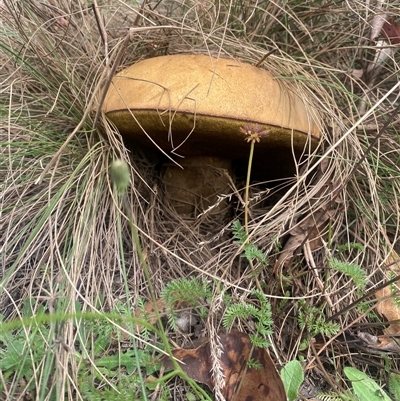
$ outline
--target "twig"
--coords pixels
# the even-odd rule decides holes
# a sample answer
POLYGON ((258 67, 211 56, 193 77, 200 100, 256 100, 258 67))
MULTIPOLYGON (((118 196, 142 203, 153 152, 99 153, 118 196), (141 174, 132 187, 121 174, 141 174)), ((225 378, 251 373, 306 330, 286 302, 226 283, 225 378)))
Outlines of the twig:
POLYGON ((107 67, 109 62, 108 51, 108 47, 107 32, 105 28, 103 20, 98 9, 97 1, 95 0, 94 1, 92 5, 93 10, 96 21, 102 41, 104 46, 105 60, 105 64, 107 67))

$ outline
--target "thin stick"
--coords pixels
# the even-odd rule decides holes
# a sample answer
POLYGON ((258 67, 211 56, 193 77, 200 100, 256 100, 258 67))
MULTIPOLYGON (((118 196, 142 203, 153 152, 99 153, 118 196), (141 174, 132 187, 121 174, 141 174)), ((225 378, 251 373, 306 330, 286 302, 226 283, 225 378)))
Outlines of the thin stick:
POLYGON ((249 200, 249 192, 251 173, 253 156, 254 152, 254 140, 251 140, 250 153, 248 163, 247 175, 245 189, 245 200, 244 198, 245 206, 245 210, 244 223, 246 235, 248 236, 249 232, 248 227, 248 222, 249 204, 248 206, 249 200))
POLYGON ((256 65, 255 63, 255 67, 260 67, 261 64, 271 55, 276 52, 276 49, 272 49, 272 50, 265 54, 261 59, 261 60, 258 61, 256 65))
POLYGON ((107 32, 105 28, 103 20, 100 14, 96 0, 94 0, 94 2, 92 5, 93 10, 96 21, 102 41, 104 46, 105 60, 105 65, 108 66, 109 60, 108 51, 108 47, 107 32))

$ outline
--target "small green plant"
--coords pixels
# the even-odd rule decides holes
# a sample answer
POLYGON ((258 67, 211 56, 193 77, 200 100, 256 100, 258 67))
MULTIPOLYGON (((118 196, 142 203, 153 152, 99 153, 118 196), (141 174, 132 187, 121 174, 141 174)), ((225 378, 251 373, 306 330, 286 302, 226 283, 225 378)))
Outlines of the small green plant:
MULTIPOLYGON (((32 300, 27 298, 20 312, 20 321, 4 322, 0 315, 0 369, 3 380, 0 385, 0 391, 6 391, 11 397, 17 391, 11 383, 19 382, 28 383, 21 391, 35 393, 38 400, 46 398, 51 401, 65 398, 63 394, 58 394, 56 390, 48 390, 54 388, 55 372, 58 368, 54 362, 54 355, 58 348, 63 346, 56 333, 55 328, 63 326, 68 321, 72 321, 76 335, 74 352, 79 368, 76 372, 76 384, 83 398, 88 401, 131 400, 138 394, 148 398, 154 390, 151 386, 145 385, 147 396, 142 391, 142 384, 138 374, 138 366, 147 377, 159 371, 160 365, 154 357, 154 347, 147 346, 135 353, 132 346, 133 339, 129 337, 123 338, 123 333, 120 327, 126 326, 133 319, 130 312, 123 313, 124 308, 118 306, 115 311, 105 314, 82 313, 80 303, 75 304, 76 313, 69 316, 64 314, 54 315, 48 313, 46 305, 40 305, 34 312, 32 308, 32 300), (124 343, 124 350, 116 345, 124 343), (40 388, 35 387, 40 383, 40 388)), ((168 387, 162 384, 157 391, 164 396, 159 399, 167 399, 168 387)))
MULTIPOLYGON (((45 339, 48 329, 41 333, 42 329, 38 322, 44 313, 44 308, 40 307, 37 312, 38 320, 33 319, 30 326, 26 331, 22 330, 17 330, 13 332, 5 331, 0 331, 0 369, 5 382, 16 375, 18 380, 22 380, 28 382, 30 378, 34 376, 34 368, 42 361, 45 356, 47 347, 45 339)), ((0 325, 3 325, 3 316, 0 315, 0 325)), ((3 381, 0 385, 0 391, 3 391, 3 381)), ((33 315, 25 315, 25 317, 31 318, 33 315)), ((33 390, 33 385, 28 390, 33 390)))
POLYGON ((232 225, 232 230, 234 239, 238 244, 242 246, 243 250, 242 256, 246 258, 250 262, 256 259, 260 264, 264 266, 268 264, 268 260, 262 251, 255 245, 249 240, 248 235, 245 229, 238 220, 235 220, 232 225))
POLYGON ((267 341, 265 337, 272 334, 272 325, 273 323, 271 310, 271 306, 265 294, 258 290, 253 290, 250 294, 257 299, 258 306, 250 302, 244 303, 235 303, 228 306, 222 320, 223 326, 228 329, 231 327, 236 319, 253 319, 256 330, 255 334, 250 335, 250 339, 255 346, 265 348, 269 346, 269 341, 267 341))
POLYGON ((332 392, 325 392, 327 393, 322 393, 318 394, 318 399, 321 401, 358 401, 351 393, 347 394, 339 394, 332 392))
MULTIPOLYGON (((394 303, 398 309, 400 307, 400 303, 399 288, 397 282, 390 284, 390 289, 392 296, 391 298, 394 303)), ((388 276, 388 280, 392 280, 396 277, 396 273, 394 271, 390 270, 388 276)))
POLYGON ((280 374, 285 388, 288 399, 288 401, 294 401, 299 395, 299 389, 304 380, 304 376, 303 369, 299 361, 295 360, 292 360, 285 365, 280 374))
MULTIPOLYGON (((222 321, 224 327, 228 330, 231 328, 235 320, 253 320, 256 330, 256 334, 250 336, 251 341, 255 346, 264 347, 268 347, 269 343, 265 338, 265 336, 272 334, 272 315, 270 303, 265 295, 260 290, 253 290, 249 295, 254 298, 245 303, 241 302, 235 302, 230 296, 225 296, 224 300, 227 306, 222 321)), ((187 305, 195 309, 201 319, 207 318, 208 310, 206 305, 212 298, 213 292, 209 282, 195 278, 183 278, 172 281, 165 286, 161 293, 161 297, 164 301, 167 307, 170 317, 169 322, 172 328, 176 330, 176 323, 177 313, 174 309, 176 302, 183 301, 187 305)))
POLYGON ((367 273, 359 266, 353 263, 343 262, 333 257, 328 259, 328 261, 333 269, 340 272, 351 278, 358 290, 363 290, 367 283, 367 273))
MULTIPOLYGON (((389 387, 390 393, 394 396, 391 399, 386 392, 371 378, 364 373, 357 369, 352 367, 344 367, 344 373, 351 383, 352 390, 342 393, 327 392, 318 394, 318 398, 322 401, 400 401, 400 375, 395 374, 391 374, 389 378, 389 387)), ((294 401, 299 395, 299 389, 304 380, 304 376, 301 365, 298 361, 294 360, 287 363, 281 372, 281 377, 288 397, 288 401, 294 401)))
POLYGON ((394 401, 400 401, 400 376, 399 374, 391 373, 389 376, 389 390, 394 399, 394 401))
POLYGON ((353 242, 349 242, 345 244, 343 244, 338 246, 337 251, 340 253, 352 250, 357 250, 363 252, 365 251, 365 246, 361 245, 363 244, 353 242))
POLYGON ((252 358, 250 358, 247 363, 249 369, 261 370, 263 367, 261 363, 257 361, 252 358))
POLYGON ((279 314, 279 313, 283 312, 282 311, 288 303, 291 296, 291 295, 290 291, 286 290, 282 298, 277 305, 275 313, 279 314))
MULTIPOLYGON (((250 336, 251 341, 255 346, 262 347, 267 347, 271 344, 266 339, 267 336, 272 334, 272 318, 271 307, 267 298, 263 292, 259 290, 253 290, 250 294, 258 300, 258 305, 251 303, 240 303, 230 304, 227 309, 223 318, 223 324, 225 328, 231 327, 235 319, 253 319, 255 322, 256 334, 250 336)), ((264 254, 254 243, 249 240, 248 232, 237 219, 232 225, 232 229, 234 240, 242 247, 243 251, 242 257, 246 258, 252 267, 254 259, 263 267, 268 264, 268 260, 264 254)))
POLYGON ((182 303, 187 307, 195 309, 197 314, 202 319, 206 319, 208 312, 208 303, 212 296, 212 292, 211 285, 205 279, 201 280, 194 277, 189 278, 184 278, 173 280, 165 286, 160 295, 166 306, 168 318, 168 322, 171 328, 176 332, 178 328, 177 319, 178 321, 179 307, 177 310, 177 304, 182 303))
POLYGON ((359 401, 393 401, 375 381, 364 373, 357 369, 352 367, 345 367, 344 372, 347 377, 351 382, 352 388, 354 393, 356 397, 359 401))
POLYGON ((389 379, 389 389, 394 398, 390 398, 387 394, 376 381, 363 372, 353 367, 344 367, 344 373, 351 383, 352 390, 345 393, 337 394, 331 392, 318 394, 318 398, 322 401, 394 401, 398 401, 400 386, 399 376, 395 377, 392 374, 389 379))
POLYGON ((274 236, 271 240, 272 240, 274 247, 274 252, 278 253, 282 250, 283 246, 278 236, 274 236))
MULTIPOLYGON (((161 329, 157 333, 161 340, 166 353, 172 356, 171 346, 163 327, 158 308, 157 300, 155 295, 149 270, 143 251, 138 229, 127 198, 127 190, 130 184, 130 170, 128 165, 125 161, 117 159, 111 163, 109 171, 111 180, 113 183, 114 191, 117 198, 119 197, 127 217, 134 245, 144 276, 146 279, 154 308, 155 314, 161 329)), ((172 359, 174 370, 169 375, 154 381, 160 384, 164 384, 167 379, 175 376, 179 376, 187 382, 197 395, 205 399, 209 399, 208 394, 192 379, 184 372, 175 359, 172 359)), ((134 340, 132 344, 134 352, 138 375, 138 380, 145 400, 147 400, 146 383, 142 375, 142 370, 140 364, 139 350, 134 340)), ((125 289, 127 294, 129 292, 127 284, 127 280, 125 280, 125 289)), ((121 231, 121 221, 118 219, 118 230, 121 231)), ((169 290, 169 295, 173 294, 174 290, 169 290)), ((123 252, 123 246, 121 242, 121 248, 123 252)), ((126 270, 124 274, 126 277, 126 270)))
POLYGON ((320 308, 313 306, 309 306, 304 300, 300 300, 299 303, 298 319, 301 330, 302 329, 306 328, 312 337, 313 337, 319 334, 330 336, 337 334, 341 327, 336 323, 332 322, 327 322, 320 308))
POLYGON ((209 282, 204 279, 201 280, 194 277, 189 278, 184 278, 173 280, 166 285, 160 294, 166 305, 172 308, 176 302, 181 301, 185 302, 189 306, 199 308, 199 313, 201 317, 205 317, 207 312, 205 305, 208 300, 212 298, 212 290, 209 282))

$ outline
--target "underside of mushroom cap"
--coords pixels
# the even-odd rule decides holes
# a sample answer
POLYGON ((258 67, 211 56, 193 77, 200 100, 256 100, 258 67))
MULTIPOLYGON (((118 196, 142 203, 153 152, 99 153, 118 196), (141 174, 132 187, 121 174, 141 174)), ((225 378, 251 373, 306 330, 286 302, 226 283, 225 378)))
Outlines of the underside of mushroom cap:
POLYGON ((290 149, 289 157, 309 152, 315 148, 320 138, 318 115, 314 109, 295 93, 294 88, 277 79, 268 71, 235 60, 209 57, 205 55, 172 55, 143 60, 122 71, 114 77, 103 105, 103 110, 109 119, 113 122, 124 137, 183 156, 206 155, 238 159, 247 157, 249 148, 245 142, 244 126, 257 124, 261 130, 266 130, 270 133, 263 137, 257 145, 256 157, 268 157, 272 163, 281 161, 280 156, 274 161, 277 152, 290 149))

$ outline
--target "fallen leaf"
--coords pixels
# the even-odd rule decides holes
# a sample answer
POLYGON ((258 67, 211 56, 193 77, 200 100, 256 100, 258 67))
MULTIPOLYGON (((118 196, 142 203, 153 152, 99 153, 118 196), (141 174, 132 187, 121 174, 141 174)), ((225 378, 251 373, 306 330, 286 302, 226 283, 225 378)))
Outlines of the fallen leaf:
MULTIPOLYGON (((399 345, 397 340, 394 340, 392 336, 396 336, 400 335, 400 311, 399 302, 394 299, 392 286, 387 286, 375 292, 375 296, 378 300, 376 307, 377 312, 384 317, 389 322, 389 326, 384 331, 386 335, 379 338, 376 345, 370 345, 370 347, 386 351, 399 352, 399 345)), ((388 280, 390 275, 396 276, 400 275, 400 256, 393 249, 386 261, 387 266, 387 272, 388 280)), ((390 242, 385 232, 384 235, 390 245, 390 242)), ((393 284, 398 291, 398 283, 393 284)))
POLYGON ((368 353, 369 349, 376 350, 380 353, 383 351, 387 352, 400 353, 400 347, 398 342, 389 337, 383 336, 375 336, 365 332, 357 332, 357 337, 362 340, 363 344, 368 348, 366 350, 368 353))
MULTIPOLYGON (((400 325, 399 321, 400 317, 400 309, 398 303, 393 299, 391 286, 386 286, 380 290, 376 291, 375 296, 379 301, 376 306, 377 312, 382 315, 386 318, 388 322, 397 321, 396 323, 390 324, 386 331, 387 334, 400 334, 400 325)), ((400 259, 397 253, 392 252, 391 256, 387 260, 387 264, 389 264, 388 271, 395 275, 400 275, 400 259)))
MULTIPOLYGON (((192 312, 192 308, 185 300, 177 300, 172 307, 173 311, 169 309, 162 298, 156 300, 155 304, 151 301, 147 302, 142 309, 137 309, 134 317, 143 319, 154 326, 157 323, 158 317, 170 316, 173 312, 176 317, 176 324, 179 330, 184 333, 190 332, 191 327, 195 326, 199 321, 199 320, 196 314, 192 312)), ((136 331, 140 332, 141 328, 139 323, 136 326, 136 331)))
POLYGON ((382 31, 384 35, 389 41, 392 45, 396 44, 400 44, 400 24, 395 22, 392 18, 384 22, 382 29, 382 31))
MULTIPOLYGON (((247 334, 234 330, 227 334, 219 335, 222 352, 220 363, 225 379, 225 386, 221 391, 227 401, 286 401, 286 395, 282 381, 267 350, 253 346, 247 334), (260 367, 259 369, 248 366, 249 359, 260 367)), ((173 356, 180 361, 180 365, 187 375, 196 381, 205 384, 213 391, 215 384, 212 377, 212 365, 210 344, 208 341, 194 349, 177 349, 173 350, 173 356)), ((162 363, 166 369, 173 369, 172 360, 165 358, 162 363)))
MULTIPOLYGON (((324 207, 310 213, 301 220, 294 221, 293 226, 288 229, 289 238, 283 247, 279 256, 274 265, 274 273, 276 274, 279 270, 290 267, 295 257, 303 250, 304 254, 309 253, 303 248, 307 247, 310 252, 317 250, 322 247, 325 240, 328 234, 328 225, 339 208, 343 207, 341 199, 339 195, 340 187, 332 182, 329 186, 331 187, 330 200, 324 207)), ((317 174, 313 179, 316 186, 320 182, 327 170, 329 162, 325 159, 320 165, 317 174)), ((326 186, 322 186, 320 189, 309 202, 311 211, 315 209, 313 207, 315 202, 322 197, 326 196, 326 186)))
MULTIPOLYGON (((166 307, 165 302, 161 299, 157 299, 155 305, 151 300, 145 304, 143 309, 137 309, 135 313, 135 318, 145 319, 149 323, 153 325, 157 323, 158 317, 164 316, 166 312, 166 307)), ((136 332, 140 332, 142 327, 138 324, 136 324, 136 332)))

